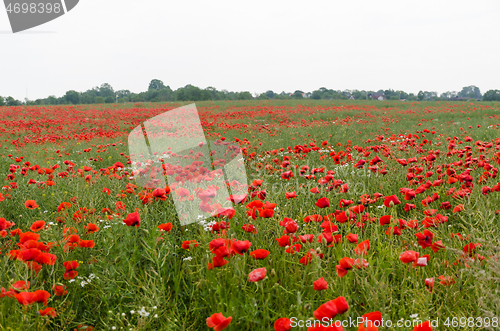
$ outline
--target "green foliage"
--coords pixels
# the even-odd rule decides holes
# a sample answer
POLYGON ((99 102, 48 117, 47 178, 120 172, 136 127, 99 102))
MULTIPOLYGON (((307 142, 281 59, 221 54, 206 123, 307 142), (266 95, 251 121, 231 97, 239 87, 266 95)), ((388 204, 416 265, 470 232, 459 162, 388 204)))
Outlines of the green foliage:
POLYGON ((500 101, 500 90, 489 90, 484 94, 483 99, 483 101, 500 101))
POLYGON ((80 94, 77 92, 73 90, 71 90, 66 92, 65 97, 64 97, 67 102, 73 104, 79 104, 80 102, 80 94))
POLYGON ((164 89, 165 87, 164 83, 160 80, 156 79, 153 79, 150 83, 148 89, 149 90, 159 90, 157 91, 164 89))
MULTIPOLYGON (((265 100, 271 99, 276 100, 300 99, 309 98, 315 100, 345 100, 352 98, 365 101, 370 94, 377 94, 384 95, 385 99, 390 100, 405 99, 409 101, 453 100, 457 97, 468 99, 482 99, 479 88, 473 85, 464 88, 459 92, 444 92, 438 97, 437 92, 421 91, 416 95, 399 90, 388 89, 375 91, 355 90, 335 90, 322 87, 314 91, 305 93, 298 90, 292 93, 283 91, 279 94, 269 90, 254 98, 251 93, 247 91, 238 92, 219 90, 211 86, 204 89, 189 84, 183 87, 173 90, 158 79, 152 79, 146 92, 132 93, 128 90, 114 91, 110 84, 106 83, 83 92, 78 92, 73 90, 67 91, 65 95, 59 98, 52 96, 34 101, 26 101, 25 104, 36 105, 89 104, 104 103, 97 97, 102 97, 106 103, 114 103, 118 98, 118 103, 136 102, 157 102, 218 101, 254 100, 252 99, 265 100)), ((485 95, 485 101, 493 101, 498 100, 493 91, 497 90, 490 90, 485 95)), ((9 97, 3 103, 13 106, 23 104, 9 97)))

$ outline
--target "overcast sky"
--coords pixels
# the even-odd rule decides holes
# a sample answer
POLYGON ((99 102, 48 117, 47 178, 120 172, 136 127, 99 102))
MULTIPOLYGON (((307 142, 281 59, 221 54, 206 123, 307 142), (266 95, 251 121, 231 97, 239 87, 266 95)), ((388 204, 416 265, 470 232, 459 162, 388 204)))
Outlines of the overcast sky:
POLYGON ((271 1, 169 1, 127 0, 81 0, 75 8, 60 18, 24 32, 12 34, 6 11, 0 7, 0 95, 24 100, 27 88, 29 100, 55 95, 60 97, 68 90, 84 91, 107 82, 116 90, 125 89, 138 93, 146 90, 151 79, 157 78, 174 89, 190 84, 204 88, 212 86, 220 90, 262 92, 270 89, 276 92, 311 91, 320 88, 373 90, 393 88, 415 93, 421 90, 441 92, 459 90, 464 86, 476 85, 484 92, 490 89, 500 89, 500 1, 428 1, 271 1))

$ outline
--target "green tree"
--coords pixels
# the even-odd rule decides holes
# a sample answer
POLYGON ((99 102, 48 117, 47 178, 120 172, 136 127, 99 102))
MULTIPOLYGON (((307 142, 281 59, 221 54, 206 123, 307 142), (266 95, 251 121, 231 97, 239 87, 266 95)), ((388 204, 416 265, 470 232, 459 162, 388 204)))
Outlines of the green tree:
POLYGON ((269 90, 264 93, 267 97, 267 98, 272 99, 274 99, 276 95, 272 90, 269 90))
POLYGON ((113 88, 107 83, 104 84, 103 83, 99 89, 99 96, 101 96, 105 98, 107 97, 111 97, 114 101, 115 96, 116 98, 113 88))
POLYGON ((5 105, 5 101, 4 101, 3 97, 0 96, 0 106, 4 106, 5 105))
POLYGON ((75 105, 80 103, 80 94, 77 92, 73 90, 69 90, 71 91, 67 91, 64 98, 65 98, 68 103, 75 104, 75 105))
POLYGON ((298 90, 297 90, 290 96, 294 99, 302 99, 303 97, 303 93, 305 92, 298 90))
POLYGON ((6 98, 6 105, 9 106, 17 106, 21 105, 21 102, 15 99, 10 96, 6 98))
POLYGON ((103 104, 105 101, 103 97, 101 96, 97 96, 99 97, 95 97, 95 103, 98 104, 103 104))
POLYGON ((418 100, 421 101, 424 99, 424 95, 425 96, 423 91, 419 91, 417 95, 418 100))
POLYGON ((311 99, 315 99, 318 100, 322 98, 322 94, 323 94, 322 92, 318 90, 315 90, 312 92, 311 99))
POLYGON ((157 91, 164 89, 165 87, 164 83, 161 80, 157 79, 152 79, 150 83, 148 89, 149 90, 159 90, 157 91))
POLYGON ((158 98, 160 102, 163 101, 172 101, 173 96, 173 92, 169 86, 167 86, 167 87, 159 91, 158 98))
POLYGON ((54 96, 52 95, 48 97, 47 100, 47 104, 52 105, 56 105, 57 103, 57 98, 54 96))
POLYGON ((243 91, 245 92, 241 92, 237 93, 236 98, 236 100, 252 100, 253 98, 252 94, 248 91, 243 91))
POLYGON ((500 90, 488 90, 483 96, 483 101, 500 101, 500 90))
POLYGON ((468 98, 472 98, 481 99, 482 97, 481 93, 479 88, 473 85, 465 87, 462 88, 462 89, 458 94, 459 97, 468 98))

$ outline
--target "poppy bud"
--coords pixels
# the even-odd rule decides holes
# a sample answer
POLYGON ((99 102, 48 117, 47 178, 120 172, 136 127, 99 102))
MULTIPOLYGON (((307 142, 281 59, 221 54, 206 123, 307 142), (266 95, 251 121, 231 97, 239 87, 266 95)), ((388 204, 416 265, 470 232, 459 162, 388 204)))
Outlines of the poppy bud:
POLYGON ((393 207, 394 206, 394 202, 392 201, 389 202, 390 207, 393 207))
POLYGON ((326 245, 328 243, 326 238, 324 237, 323 236, 321 240, 324 245, 326 245))
POLYGON ((272 277, 274 277, 276 274, 275 269, 272 269, 270 275, 272 277))
POLYGON ((316 250, 317 253, 320 254, 322 253, 321 249, 319 246, 316 250))

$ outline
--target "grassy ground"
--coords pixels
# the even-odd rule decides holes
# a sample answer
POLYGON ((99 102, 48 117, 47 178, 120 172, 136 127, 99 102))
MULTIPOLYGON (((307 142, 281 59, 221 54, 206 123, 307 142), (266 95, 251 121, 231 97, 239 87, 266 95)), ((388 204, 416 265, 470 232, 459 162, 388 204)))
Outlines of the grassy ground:
POLYGON ((22 304, 14 297, 4 294, 0 301, 0 329, 71 330, 91 326, 98 330, 208 330, 206 319, 216 312, 233 318, 226 330, 271 330, 278 318, 314 319, 314 311, 321 305, 340 296, 346 297, 350 309, 335 320, 355 319, 369 312, 379 311, 385 320, 440 320, 438 330, 480 330, 478 318, 489 317, 489 330, 498 329, 500 310, 498 295, 500 272, 498 259, 500 220, 498 191, 484 194, 483 187, 493 188, 499 181, 493 168, 498 168, 498 116, 500 105, 493 103, 421 103, 300 100, 292 101, 206 102, 197 104, 207 139, 242 140, 248 181, 264 180, 256 192, 267 191, 263 201, 277 204, 272 217, 249 218, 246 205, 256 197, 234 207, 236 212, 225 232, 207 231, 197 223, 181 226, 178 222, 172 191, 166 200, 153 199, 149 204, 142 204, 140 187, 127 189, 127 184, 136 184, 125 171, 112 168, 117 161, 128 167, 127 134, 144 120, 183 104, 134 104, 101 106, 0 108, 0 177, 5 179, 0 204, 0 218, 16 224, 5 228, 5 237, 0 238, 0 285, 7 293, 18 280, 30 281, 29 291, 46 290, 50 295, 46 306, 42 303, 22 304), (38 273, 30 269, 28 260, 13 258, 9 251, 27 249, 18 245, 22 238, 14 229, 32 233, 30 226, 41 219, 47 227, 37 232, 40 242, 53 244, 48 252, 57 256, 54 265, 42 264, 38 273), (224 258, 228 264, 208 270, 214 256, 208 243, 220 237, 252 242, 248 252, 224 258), (285 228, 279 224, 285 217, 295 220, 298 226, 295 235, 314 234, 314 241, 301 244, 300 251, 292 255, 277 243, 285 228), (407 202, 399 189, 420 187, 406 179, 409 168, 434 172, 421 183, 443 179, 442 185, 431 186, 407 202), (332 215, 342 241, 336 244, 318 241, 322 222, 303 222, 307 215, 332 215), (341 199, 351 200, 353 206, 362 204, 362 196, 368 194, 372 199, 377 191, 382 197, 372 203, 364 201, 365 211, 357 215, 356 221, 341 223, 334 217, 349 208, 338 206, 341 199), (447 169, 455 169, 457 177, 468 168, 473 179, 469 196, 453 198, 452 189, 459 190, 465 182, 448 183, 447 169), (367 259, 368 267, 354 268, 341 278, 335 268, 343 257, 367 259), (430 256, 427 266, 415 267, 400 260, 400 255, 409 249, 430 256), (415 235, 425 229, 433 233, 432 243, 441 241, 443 247, 436 252, 420 246, 415 235), (348 185, 347 192, 317 183, 329 170, 334 171, 333 179, 348 185), (434 227, 424 228, 425 210, 448 217, 447 221, 434 227), (369 239, 370 247, 367 255, 359 256, 354 249, 358 245, 347 240, 347 234, 358 234, 358 243, 369 239), (369 170, 367 162, 361 169, 353 166, 361 159, 369 161, 378 155, 382 159, 377 168, 388 171, 385 175, 369 170), (96 246, 68 249, 69 233, 77 233, 81 240, 92 240, 96 246), (78 276, 74 280, 64 279, 64 261, 78 261, 78 276), (418 220, 418 228, 401 228, 401 234, 386 234, 388 228, 401 227, 400 220, 418 220), (299 175, 303 165, 325 169, 312 180, 299 175), (249 273, 256 268, 267 268, 266 278, 255 283, 248 280, 249 273), (141 220, 140 227, 124 225, 123 220, 138 209, 141 220), (473 259, 464 257, 463 248, 470 243, 481 243, 473 259), (299 261, 310 249, 323 255, 304 265, 299 261), (264 260, 255 260, 249 253, 257 249, 266 249, 271 253, 264 260), (318 146, 320 151, 289 153, 297 145, 318 146), (391 207, 384 207, 384 197, 396 195, 401 203, 391 207), (313 282, 322 277, 328 284, 328 290, 313 290, 313 282), (53 284, 64 285, 69 293, 62 296, 55 295, 53 284), (54 307, 56 317, 40 316, 38 310, 54 307), (320 208, 314 204, 321 197, 329 198, 330 207, 320 208), (182 243, 188 240, 197 240, 198 246, 183 250, 182 243), (438 193, 439 198, 424 207, 421 200, 438 193), (173 226, 169 232, 160 231, 157 225, 170 222, 173 226), (31 167, 49 168, 59 164, 52 175, 31 167), (391 224, 381 226, 379 218, 391 214, 391 224), (244 232, 243 224, 253 224, 258 233, 244 232), (403 167, 397 160, 414 158, 418 161, 403 167), (26 200, 35 200, 38 206, 35 210, 25 207, 26 200), (440 285, 440 276, 452 277, 452 284, 440 285), (424 282, 434 277, 435 283, 432 294, 424 282), (89 222, 98 226, 98 232, 87 233, 89 222), (293 171, 293 177, 287 180, 280 177, 284 171, 293 171), (57 211, 62 202, 71 203, 66 211, 57 211), (420 159, 430 154, 437 155, 435 162, 420 159), (285 193, 294 191, 298 198, 286 199, 285 193), (415 204, 415 209, 405 212, 405 203, 415 204), (464 151, 463 155, 446 153, 452 149, 464 151), (450 202, 451 209, 440 209, 443 202, 450 202), (335 156, 342 150, 346 156, 336 161, 335 156), (464 210, 454 213, 453 208, 461 204, 464 210), (465 147, 469 145, 471 154, 468 162, 465 147), (283 167, 282 163, 288 156, 290 165, 283 167), (316 195, 310 191, 314 186, 320 190, 316 195), (125 205, 124 209, 117 208, 118 200, 125 205), (454 316, 460 325, 450 325, 454 316), (75 164, 70 170, 65 160, 75 164), (20 167, 11 172, 12 164, 20 167))

